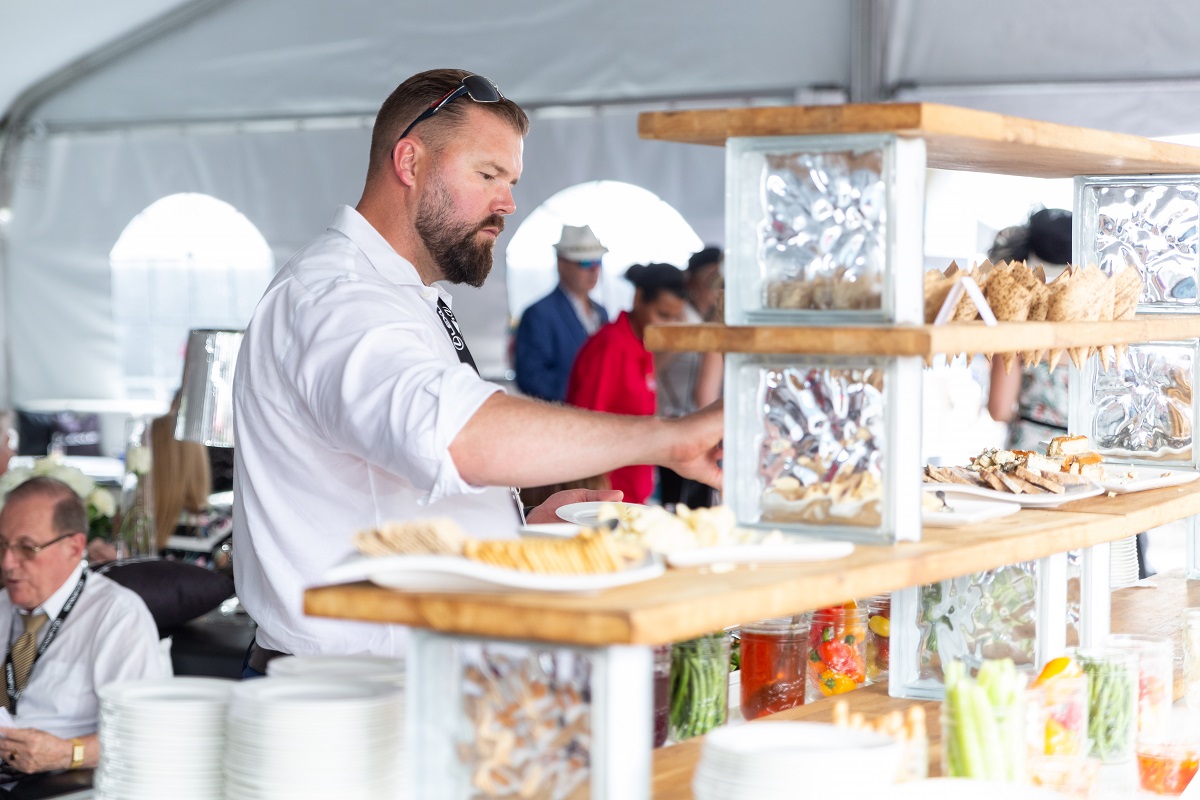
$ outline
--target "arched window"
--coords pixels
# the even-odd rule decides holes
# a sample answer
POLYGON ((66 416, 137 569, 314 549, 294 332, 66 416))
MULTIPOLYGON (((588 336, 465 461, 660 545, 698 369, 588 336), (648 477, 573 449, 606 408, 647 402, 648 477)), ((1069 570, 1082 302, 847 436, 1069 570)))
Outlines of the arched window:
POLYGON ((554 245, 559 239, 562 225, 589 225, 609 252, 604 255, 601 279, 593 295, 613 315, 632 306, 633 287, 623 279, 624 272, 634 263, 663 262, 685 268, 689 256, 704 246, 697 234, 677 211, 648 190, 631 184, 613 181, 595 181, 573 186, 556 193, 531 212, 514 234, 506 250, 507 285, 510 315, 515 321, 528 306, 551 291, 557 283, 557 262, 554 245))
POLYGON ((205 194, 188 193, 166 196, 147 207, 127 225, 110 253, 113 312, 127 398, 153 398, 168 403, 179 386, 188 331, 194 328, 244 328, 274 271, 274 257, 267 243, 254 225, 232 206, 205 194))

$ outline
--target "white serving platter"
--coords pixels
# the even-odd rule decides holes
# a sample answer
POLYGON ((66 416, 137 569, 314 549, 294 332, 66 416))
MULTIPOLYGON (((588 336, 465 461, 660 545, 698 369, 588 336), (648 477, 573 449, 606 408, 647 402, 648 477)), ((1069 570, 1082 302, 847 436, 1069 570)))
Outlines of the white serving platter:
POLYGON ((922 490, 933 492, 940 490, 946 492, 947 496, 973 496, 995 501, 1014 503, 1025 508, 1052 508, 1066 503, 1099 495, 1106 491, 1095 483, 1067 486, 1062 494, 1047 493, 1043 494, 1015 494, 991 489, 960 484, 940 483, 925 483, 922 490))
POLYGON ((854 543, 841 541, 809 540, 770 544, 747 544, 692 548, 676 550, 664 556, 669 566, 677 568, 697 567, 718 564, 746 564, 819 561, 843 558, 854 551, 854 543))
POLYGON ((1192 470, 1171 470, 1153 467, 1105 464, 1105 478, 1096 482, 1104 491, 1122 494, 1180 485, 1193 481, 1200 477, 1200 473, 1192 470))
POLYGON ((950 509, 936 510, 922 509, 922 522, 924 527, 955 527, 974 524, 1005 517, 1016 513, 1023 507, 1015 502, 970 497, 962 495, 951 496, 947 493, 947 504, 950 509))
MULTIPOLYGON (((595 526, 599 524, 599 508, 607 503, 598 501, 567 504, 557 509, 556 514, 565 521, 585 526, 595 526)), ((611 503, 606 504, 621 507, 632 507, 642 505, 621 502, 611 503)))
POLYGON ((591 593, 653 579, 663 574, 665 567, 661 558, 651 555, 642 563, 618 572, 581 575, 562 575, 526 572, 498 567, 457 556, 402 555, 378 557, 355 555, 324 573, 323 580, 328 583, 367 580, 382 587, 411 592, 501 592, 524 591, 566 593, 591 593))

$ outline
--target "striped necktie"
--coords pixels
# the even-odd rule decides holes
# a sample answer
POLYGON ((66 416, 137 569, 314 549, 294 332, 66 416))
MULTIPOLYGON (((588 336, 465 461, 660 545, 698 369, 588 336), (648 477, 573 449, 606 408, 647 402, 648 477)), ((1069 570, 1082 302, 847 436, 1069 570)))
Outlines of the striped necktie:
MULTIPOLYGON (((24 631, 14 644, 11 651, 15 689, 17 694, 23 691, 28 681, 35 658, 38 644, 38 635, 41 629, 48 620, 47 616, 43 613, 23 615, 24 631)), ((6 706, 11 712, 11 707, 6 694, 5 701, 6 706)))

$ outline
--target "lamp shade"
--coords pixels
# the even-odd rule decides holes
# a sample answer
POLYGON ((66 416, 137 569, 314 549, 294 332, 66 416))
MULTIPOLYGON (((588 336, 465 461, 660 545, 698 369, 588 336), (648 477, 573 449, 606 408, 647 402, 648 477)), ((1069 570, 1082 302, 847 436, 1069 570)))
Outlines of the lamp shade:
POLYGON ((232 385, 238 352, 243 336, 243 331, 198 329, 190 332, 186 350, 180 404, 175 430, 175 439, 198 442, 207 446, 234 447, 232 385))

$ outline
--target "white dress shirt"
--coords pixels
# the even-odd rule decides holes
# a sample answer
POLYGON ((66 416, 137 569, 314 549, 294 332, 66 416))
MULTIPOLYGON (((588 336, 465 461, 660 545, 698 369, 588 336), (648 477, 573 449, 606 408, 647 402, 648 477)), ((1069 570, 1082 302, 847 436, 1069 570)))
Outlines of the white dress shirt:
POLYGON ((259 304, 243 339, 234 380, 235 455, 234 560, 237 595, 258 625, 257 640, 262 647, 298 655, 367 653, 402 656, 405 636, 402 627, 306 617, 302 609, 302 591, 320 583, 324 572, 355 552, 350 540, 356 531, 406 519, 448 516, 478 538, 514 537, 519 520, 509 489, 473 487, 461 479, 447 447, 488 397, 502 388, 484 380, 459 359, 435 310, 439 296, 449 305, 451 297, 439 288, 424 286, 415 269, 353 208, 341 207, 328 229, 298 252, 277 274, 259 304))
MULTIPOLYGON (((102 575, 90 573, 76 603, 50 645, 35 663, 28 682, 18 701, 15 727, 41 729, 63 739, 89 735, 98 731, 98 691, 112 682, 167 677, 160 654, 158 632, 149 610, 137 594, 102 575)), ((45 613, 48 619, 39 633, 39 645, 80 579, 83 567, 82 562, 55 593, 33 613, 45 613)), ((6 591, 0 595, 0 640, 11 644, 23 632, 22 611, 14 607, 6 591)))

